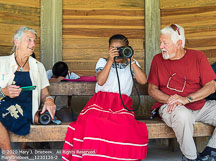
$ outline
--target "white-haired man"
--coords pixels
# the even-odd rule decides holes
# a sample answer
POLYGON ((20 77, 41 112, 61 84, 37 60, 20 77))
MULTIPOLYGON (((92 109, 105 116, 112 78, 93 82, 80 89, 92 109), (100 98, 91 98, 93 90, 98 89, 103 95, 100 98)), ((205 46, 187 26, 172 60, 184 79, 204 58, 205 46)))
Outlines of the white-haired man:
POLYGON ((159 113, 164 122, 173 129, 175 133, 182 152, 183 153, 182 158, 183 161, 210 160, 210 158, 215 160, 215 156, 211 156, 216 150, 216 129, 213 134, 213 135, 204 151, 197 157, 196 147, 193 138, 193 126, 196 121, 203 122, 211 125, 216 126, 216 101, 205 101, 205 97, 215 92, 215 82, 216 76, 209 63, 205 55, 200 51, 185 49, 185 42, 184 29, 180 26, 176 24, 169 25, 161 30, 160 43, 160 48, 162 52, 154 56, 151 66, 148 81, 149 85, 148 90, 150 95, 157 101, 152 109, 159 108, 159 113))

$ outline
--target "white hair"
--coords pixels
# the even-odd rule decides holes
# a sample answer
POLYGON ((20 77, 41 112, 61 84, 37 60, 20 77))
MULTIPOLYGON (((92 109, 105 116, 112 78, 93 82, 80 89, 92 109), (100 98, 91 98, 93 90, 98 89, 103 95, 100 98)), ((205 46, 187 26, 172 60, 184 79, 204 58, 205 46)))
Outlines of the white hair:
POLYGON ((11 53, 14 53, 16 49, 16 44, 15 46, 14 40, 18 40, 20 42, 24 35, 24 31, 29 31, 35 34, 35 35, 37 39, 37 33, 34 29, 27 27, 23 26, 19 28, 14 34, 12 39, 13 45, 13 47, 11 53))
POLYGON ((185 45, 185 41, 184 28, 178 25, 179 24, 173 24, 176 25, 177 29, 175 32, 174 29, 170 26, 164 27, 166 28, 161 29, 161 34, 169 34, 171 36, 171 40, 175 43, 179 40, 182 40, 182 46, 184 49, 185 45))

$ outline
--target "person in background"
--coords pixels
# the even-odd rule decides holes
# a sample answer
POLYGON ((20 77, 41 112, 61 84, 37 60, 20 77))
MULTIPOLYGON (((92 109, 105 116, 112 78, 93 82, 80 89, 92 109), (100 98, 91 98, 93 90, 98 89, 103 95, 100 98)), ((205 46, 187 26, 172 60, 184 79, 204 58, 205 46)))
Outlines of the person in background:
POLYGON ((0 56, 0 98, 1 98, 0 105, 0 148, 6 157, 8 161, 17 161, 16 155, 11 153, 12 149, 8 132, 9 131, 22 136, 27 135, 30 131, 30 126, 34 119, 35 114, 37 111, 41 102, 45 103, 44 104, 41 114, 48 110, 53 120, 55 114, 56 106, 53 100, 48 91, 47 86, 49 86, 49 82, 46 76, 46 72, 43 64, 38 61, 31 56, 35 48, 37 35, 36 31, 28 27, 20 27, 15 33, 13 37, 13 45, 12 54, 8 56, 0 56), (21 87, 25 87, 26 86, 36 86, 35 90, 23 91, 21 87))
MULTIPOLYGON (((58 61, 53 65, 52 70, 48 70, 47 72, 47 76, 50 83, 54 83, 59 82, 66 78, 67 79, 76 79, 80 78, 78 75, 72 72, 69 72, 68 67, 68 66, 65 62, 61 61, 58 61)), ((71 111, 68 106, 68 96, 55 96, 55 103, 57 107, 56 115, 58 119, 59 119, 64 122, 71 122, 75 120, 75 116, 74 115, 72 111, 71 113, 72 108, 71 111)))
POLYGON ((68 66, 65 62, 61 61, 57 61, 59 62, 56 62, 53 66, 52 70, 48 70, 47 73, 48 78, 50 82, 59 82, 66 78, 67 79, 76 79, 81 78, 78 75, 73 72, 69 72, 68 67, 68 66))
POLYGON ((185 44, 184 28, 176 24, 169 25, 161 30, 160 43, 160 48, 162 52, 154 56, 152 62, 148 80, 148 93, 157 101, 152 109, 159 108, 159 114, 165 123, 174 130, 178 142, 182 153, 182 161, 204 161, 208 160, 215 161, 216 147, 216 130, 215 130, 204 151, 204 152, 197 156, 196 146, 193 139, 194 123, 197 122, 201 122, 215 126, 216 126, 216 101, 206 101, 205 97, 215 92, 215 82, 216 76, 209 63, 204 53, 200 51, 187 49, 184 48, 185 44))
POLYGON ((128 39, 124 35, 116 34, 109 38, 109 49, 108 58, 100 58, 96 65, 96 69, 97 81, 94 96, 89 101, 81 112, 76 121, 69 124, 68 130, 65 138, 65 142, 62 153, 62 160, 66 161, 79 160, 98 160, 102 161, 121 160, 138 160, 140 161, 146 157, 148 140, 148 133, 146 124, 135 120, 134 116, 134 112, 130 111, 132 104, 132 100, 129 96, 131 95, 133 84, 133 79, 134 77, 139 84, 146 84, 146 76, 139 64, 133 57, 130 59, 120 58, 118 49, 120 47, 125 47, 129 45, 128 39), (125 105, 129 110, 124 107, 121 101, 117 76, 116 67, 118 72, 122 99, 125 105), (132 74, 130 70, 130 64, 131 62, 132 74), (77 154, 76 149, 80 149, 77 154), (116 58, 116 64, 113 62, 116 58), (87 153, 83 153, 86 149, 87 153))

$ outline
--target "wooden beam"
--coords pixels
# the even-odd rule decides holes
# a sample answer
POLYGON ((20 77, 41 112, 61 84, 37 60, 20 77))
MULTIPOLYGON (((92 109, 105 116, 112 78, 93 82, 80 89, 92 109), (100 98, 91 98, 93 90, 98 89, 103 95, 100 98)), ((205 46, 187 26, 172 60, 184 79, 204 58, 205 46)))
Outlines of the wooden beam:
POLYGON ((155 54, 159 53, 160 51, 159 44, 160 46, 160 0, 145 0, 145 67, 146 73, 148 76, 152 60, 155 54))
POLYGON ((41 39, 40 37, 41 43, 41 61, 44 65, 46 69, 51 69, 54 63, 58 61, 62 60, 62 0, 41 0, 41 39))

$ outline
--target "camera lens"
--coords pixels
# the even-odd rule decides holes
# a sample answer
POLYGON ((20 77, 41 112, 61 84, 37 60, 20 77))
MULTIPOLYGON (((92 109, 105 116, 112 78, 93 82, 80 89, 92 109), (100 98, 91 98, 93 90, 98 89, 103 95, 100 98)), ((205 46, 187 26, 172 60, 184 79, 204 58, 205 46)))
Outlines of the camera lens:
POLYGON ((133 51, 131 47, 125 47, 122 52, 123 56, 127 58, 128 58, 132 57, 133 53, 133 51))
POLYGON ((51 123, 51 117, 49 113, 47 112, 44 113, 39 116, 39 123, 43 125, 47 125, 51 123))
POLYGON ((117 48, 119 53, 119 57, 117 58, 128 58, 132 57, 133 53, 134 53, 133 49, 129 46, 125 46, 127 47, 121 47, 117 48))

